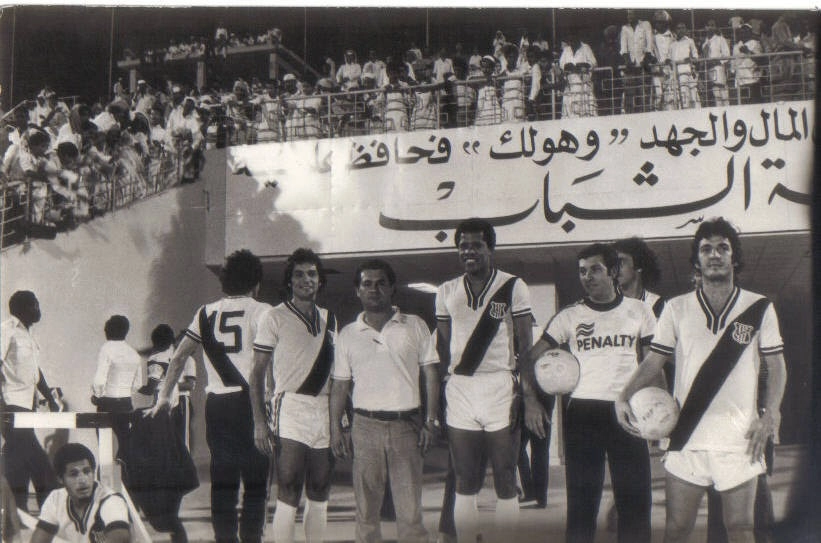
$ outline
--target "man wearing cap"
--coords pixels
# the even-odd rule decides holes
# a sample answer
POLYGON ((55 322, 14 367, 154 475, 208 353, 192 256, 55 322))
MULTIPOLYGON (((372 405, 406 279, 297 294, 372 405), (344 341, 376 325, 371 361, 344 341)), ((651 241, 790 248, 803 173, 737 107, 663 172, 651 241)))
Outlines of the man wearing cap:
POLYGON ((501 122, 503 118, 499 92, 494 75, 497 64, 496 57, 489 55, 484 55, 480 61, 482 73, 481 79, 477 78, 478 86, 477 92, 476 111, 474 122, 474 126, 481 126, 497 124, 501 122))
POLYGON ((341 330, 336 343, 330 402, 331 446, 336 456, 345 457, 353 453, 353 481, 356 504, 356 541, 360 543, 381 542, 380 513, 386 483, 389 478, 396 511, 398 540, 405 542, 428 542, 427 533, 422 521, 421 501, 423 457, 438 429, 439 378, 429 329, 423 320, 417 316, 403 313, 391 303, 397 281, 392 267, 383 260, 369 260, 359 265, 355 277, 356 294, 364 310, 355 321, 341 330), (351 388, 354 411, 350 435, 342 427, 343 413, 351 388), (424 407, 420 388, 420 375, 424 384, 424 407))

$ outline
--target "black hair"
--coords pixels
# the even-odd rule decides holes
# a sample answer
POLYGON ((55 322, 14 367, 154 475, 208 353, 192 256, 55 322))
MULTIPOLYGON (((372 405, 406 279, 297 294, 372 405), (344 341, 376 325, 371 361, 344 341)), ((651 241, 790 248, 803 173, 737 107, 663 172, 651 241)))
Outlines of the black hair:
POLYGON ((48 134, 41 130, 33 130, 29 135, 27 139, 29 146, 37 146, 47 144, 50 142, 50 138, 48 134))
POLYGON ((354 278, 354 283, 356 287, 360 287, 362 272, 366 270, 383 270, 391 286, 394 286, 396 282, 396 275, 393 269, 388 262, 381 259, 370 259, 361 263, 357 268, 354 278))
POLYGON ((124 315, 112 315, 107 321, 104 326, 105 337, 109 340, 124 340, 129 330, 130 326, 129 320, 124 315))
POLYGON ((577 260, 586 259, 595 256, 601 256, 609 274, 614 272, 618 272, 619 266, 618 255, 616 251, 612 246, 602 243, 594 243, 583 248, 577 255, 577 260))
POLYGON ((176 338, 173 330, 170 325, 162 323, 156 326, 151 333, 151 340, 153 348, 158 350, 164 350, 174 344, 176 338))
POLYGON ((661 272, 656 255, 643 240, 638 237, 632 237, 619 240, 613 243, 613 248, 618 252, 629 254, 633 260, 634 268, 641 271, 642 283, 646 286, 654 286, 661 276, 661 272))
POLYGON ((25 290, 20 290, 13 293, 9 299, 9 311, 11 315, 19 318, 20 314, 26 310, 32 304, 37 301, 35 294, 31 291, 25 290))
POLYGON ((74 142, 70 141, 65 141, 57 145, 57 153, 61 160, 71 159, 75 159, 79 156, 79 152, 74 142))
POLYGON ((494 250, 496 243, 496 236, 494 227, 489 221, 479 218, 471 218, 461 222, 457 227, 454 237, 455 246, 459 246, 461 236, 465 233, 481 233, 485 242, 490 250, 494 250))
POLYGON ((694 236, 691 248, 691 262, 695 267, 698 263, 698 257, 700 241, 715 236, 720 236, 728 239, 732 249, 732 262, 734 266, 735 272, 739 272, 743 267, 741 242, 737 229, 728 221, 722 217, 716 217, 703 221, 699 226, 694 236))
POLYGON ((75 462, 79 462, 83 460, 88 460, 93 470, 96 468, 96 462, 92 452, 85 446, 79 443, 67 443, 56 451, 53 461, 53 465, 57 476, 62 478, 65 474, 66 469, 68 464, 75 462))
POLYGON ((245 294, 253 290, 262 281, 262 264, 259 258, 247 249, 242 249, 234 252, 226 258, 226 260, 220 271, 220 280, 223 292, 228 295, 238 295, 245 294))
POLYGON ((326 280, 326 273, 321 260, 317 254, 312 250, 308 248, 298 248, 289 256, 283 276, 283 286, 291 293, 291 283, 293 271, 296 264, 302 264, 309 263, 315 265, 319 276, 319 286, 320 290, 325 284, 326 280))

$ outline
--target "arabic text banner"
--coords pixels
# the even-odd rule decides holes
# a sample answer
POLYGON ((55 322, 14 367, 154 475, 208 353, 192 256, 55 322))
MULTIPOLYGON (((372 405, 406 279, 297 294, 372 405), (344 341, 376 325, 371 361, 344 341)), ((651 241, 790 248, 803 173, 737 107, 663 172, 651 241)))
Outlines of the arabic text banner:
POLYGON ((815 138, 814 101, 771 104, 500 125, 234 147, 229 150, 226 177, 226 249, 246 247, 261 255, 283 256, 299 246, 310 246, 324 254, 435 249, 452 246, 452 234, 459 220, 474 216, 486 217, 498 228, 500 245, 579 243, 637 235, 648 237, 688 237, 701 219, 723 214, 747 233, 810 230, 810 206, 815 138))

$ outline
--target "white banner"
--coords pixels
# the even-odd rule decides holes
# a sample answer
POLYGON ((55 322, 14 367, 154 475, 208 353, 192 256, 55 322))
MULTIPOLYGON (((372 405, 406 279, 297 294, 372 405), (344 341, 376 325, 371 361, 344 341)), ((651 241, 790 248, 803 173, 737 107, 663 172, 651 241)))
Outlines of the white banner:
POLYGON ((648 238, 689 236, 702 219, 723 214, 745 233, 808 231, 815 142, 814 101, 781 103, 487 126, 236 147, 229 150, 227 167, 226 250, 245 247, 263 256, 288 255, 296 246, 309 246, 324 254, 382 251, 426 250, 452 246, 452 233, 460 220, 479 215, 497 225, 500 246, 588 242, 637 235, 648 238))

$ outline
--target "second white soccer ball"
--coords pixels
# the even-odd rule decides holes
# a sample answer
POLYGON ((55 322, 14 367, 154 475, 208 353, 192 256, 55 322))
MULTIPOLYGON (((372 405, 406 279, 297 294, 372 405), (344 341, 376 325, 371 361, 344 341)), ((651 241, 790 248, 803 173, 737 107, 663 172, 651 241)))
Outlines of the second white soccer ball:
POLYGON ((656 387, 646 387, 634 393, 629 402, 631 408, 636 419, 636 426, 645 440, 658 440, 667 437, 676 425, 679 413, 679 408, 677 402, 666 390, 656 387))

